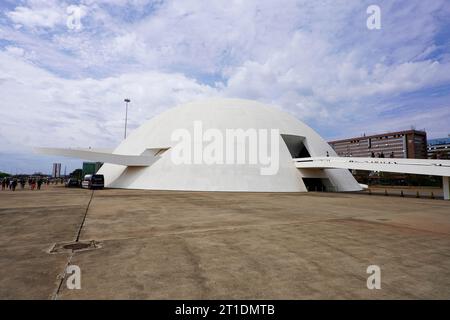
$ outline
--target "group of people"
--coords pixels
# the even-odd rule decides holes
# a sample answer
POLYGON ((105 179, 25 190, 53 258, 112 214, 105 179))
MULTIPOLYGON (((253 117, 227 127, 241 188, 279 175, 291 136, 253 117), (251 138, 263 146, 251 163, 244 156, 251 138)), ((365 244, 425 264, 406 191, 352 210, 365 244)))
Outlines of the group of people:
MULTIPOLYGON (((376 157, 379 158, 385 158, 385 155, 383 151, 380 152, 382 153, 377 153, 377 156, 376 157)), ((392 158, 394 158, 394 153, 393 151, 391 152, 389 157, 392 158)), ((370 157, 375 158, 375 153, 372 150, 371 155, 372 156, 370 157)))
POLYGON ((2 179, 1 184, 1 188, 2 190, 6 190, 8 189, 12 191, 15 191, 18 185, 20 185, 21 189, 25 189, 26 183, 27 182, 31 190, 36 190, 34 189, 40 190, 43 184, 45 184, 49 185, 50 181, 48 179, 46 180, 40 177, 34 178, 31 177, 27 180, 24 178, 14 178, 6 177, 2 179))
MULTIPOLYGON (((375 154, 372 150, 371 155, 372 158, 378 157, 376 158, 385 158, 385 155, 383 151, 380 152, 382 153, 377 153, 376 157, 375 154)), ((394 157, 394 152, 392 151, 389 156, 390 158, 394 158, 395 156, 394 157)), ((326 155, 328 157, 329 157, 329 153, 327 150, 326 155)))

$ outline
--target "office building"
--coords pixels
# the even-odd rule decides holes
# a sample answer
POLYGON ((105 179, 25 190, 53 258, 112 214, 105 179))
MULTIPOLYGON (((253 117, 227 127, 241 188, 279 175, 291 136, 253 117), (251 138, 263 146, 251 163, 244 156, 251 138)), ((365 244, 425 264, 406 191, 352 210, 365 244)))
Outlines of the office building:
POLYGON ((339 156, 346 157, 374 157, 397 158, 426 159, 427 157, 427 145, 426 132, 415 130, 407 130, 405 131, 391 132, 373 135, 363 136, 340 140, 330 141, 329 143, 339 156))
POLYGON ((83 162, 82 169, 82 174, 83 178, 84 176, 89 174, 92 175, 97 173, 103 164, 104 163, 98 162, 83 162))
POLYGON ((54 178, 60 178, 61 176, 61 163, 53 163, 52 176, 54 178))
POLYGON ((440 138, 428 140, 428 144, 427 148, 428 154, 428 158, 433 159, 450 159, 450 134, 448 137, 444 138, 440 138))

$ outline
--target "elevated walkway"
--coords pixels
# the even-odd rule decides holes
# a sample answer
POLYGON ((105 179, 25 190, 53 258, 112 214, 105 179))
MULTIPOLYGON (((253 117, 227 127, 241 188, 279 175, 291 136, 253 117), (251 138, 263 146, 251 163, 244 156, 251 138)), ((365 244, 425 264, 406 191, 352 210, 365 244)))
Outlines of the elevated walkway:
POLYGON ((444 199, 449 200, 450 198, 449 190, 450 164, 450 160, 416 159, 379 158, 347 157, 310 157, 306 158, 297 158, 293 159, 297 168, 302 169, 321 169, 330 168, 349 169, 388 172, 427 175, 443 176, 443 185, 444 199))

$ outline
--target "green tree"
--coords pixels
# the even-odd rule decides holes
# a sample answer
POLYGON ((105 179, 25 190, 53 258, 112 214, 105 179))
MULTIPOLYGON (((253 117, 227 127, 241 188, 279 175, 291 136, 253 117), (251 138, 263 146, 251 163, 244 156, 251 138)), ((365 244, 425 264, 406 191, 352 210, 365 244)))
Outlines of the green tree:
POLYGON ((3 172, 0 171, 0 178, 3 179, 5 177, 7 177, 12 176, 10 174, 3 172))
POLYGON ((81 180, 82 176, 82 169, 77 169, 73 171, 70 175, 70 177, 72 177, 76 179, 81 180))

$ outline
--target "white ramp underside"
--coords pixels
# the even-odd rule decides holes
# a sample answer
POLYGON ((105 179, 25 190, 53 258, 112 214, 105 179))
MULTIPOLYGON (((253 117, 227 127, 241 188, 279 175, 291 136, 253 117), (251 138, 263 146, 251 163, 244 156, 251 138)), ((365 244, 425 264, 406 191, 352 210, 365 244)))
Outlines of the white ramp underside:
POLYGON ((155 162, 159 157, 157 153, 165 148, 158 148, 148 149, 140 155, 125 155, 87 149, 75 149, 53 148, 35 148, 36 152, 41 154, 68 157, 82 159, 97 162, 107 163, 128 166, 133 166, 142 167, 149 166, 155 162))
POLYGON ((298 158, 294 159, 296 167, 302 169, 334 168, 389 172, 425 175, 450 176, 450 160, 416 159, 375 158, 345 157, 311 157, 309 158, 298 158))

